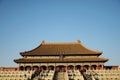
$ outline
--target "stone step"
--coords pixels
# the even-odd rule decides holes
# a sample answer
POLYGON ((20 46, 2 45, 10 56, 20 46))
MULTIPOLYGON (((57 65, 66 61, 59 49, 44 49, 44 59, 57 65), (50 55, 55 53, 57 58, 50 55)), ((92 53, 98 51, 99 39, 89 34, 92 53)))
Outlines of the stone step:
POLYGON ((65 72, 58 72, 55 79, 58 80, 65 80, 65 75, 66 77, 65 72))

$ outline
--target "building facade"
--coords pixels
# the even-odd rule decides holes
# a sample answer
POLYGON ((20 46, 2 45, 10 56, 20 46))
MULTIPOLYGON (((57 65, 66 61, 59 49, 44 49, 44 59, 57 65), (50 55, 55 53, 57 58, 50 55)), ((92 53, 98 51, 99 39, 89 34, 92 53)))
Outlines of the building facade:
POLYGON ((85 69, 90 70, 94 69, 95 70, 104 69, 104 63, 109 60, 107 58, 103 58, 99 56, 103 53, 102 52, 94 50, 93 50, 86 48, 79 40, 76 42, 64 42, 52 43, 48 43, 44 41, 42 41, 42 42, 39 46, 34 49, 30 50, 31 51, 21 52, 20 55, 24 58, 18 59, 13 60, 18 64, 19 64, 19 65, 18 69, 21 70, 37 70, 35 69, 42 70, 42 69, 46 70, 50 69, 55 70, 60 70, 65 71, 71 69, 78 69, 80 70, 85 69))

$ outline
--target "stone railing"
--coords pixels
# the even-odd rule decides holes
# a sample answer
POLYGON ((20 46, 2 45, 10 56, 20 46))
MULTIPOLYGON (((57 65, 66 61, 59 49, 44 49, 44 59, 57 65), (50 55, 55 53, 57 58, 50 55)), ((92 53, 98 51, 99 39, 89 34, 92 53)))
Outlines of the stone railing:
POLYGON ((47 80, 53 80, 55 72, 56 71, 50 70, 46 70, 42 71, 36 71, 32 74, 31 79, 32 80, 44 80, 42 79, 47 80))
POLYGON ((76 80, 81 79, 79 80, 84 80, 82 75, 81 74, 79 70, 68 70, 67 73, 68 71, 68 76, 69 80, 76 80))
POLYGON ((101 80, 120 80, 120 70, 90 70, 88 71, 92 73, 90 74, 92 74, 94 78, 101 80))
POLYGON ((30 78, 31 78, 31 76, 34 71, 0 71, 0 80, 26 80, 30 78))

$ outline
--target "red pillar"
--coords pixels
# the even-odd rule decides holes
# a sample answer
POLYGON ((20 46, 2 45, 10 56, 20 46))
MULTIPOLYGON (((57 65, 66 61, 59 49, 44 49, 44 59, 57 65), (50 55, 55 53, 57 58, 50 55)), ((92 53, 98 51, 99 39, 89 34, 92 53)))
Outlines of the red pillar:
POLYGON ((56 66, 54 66, 54 70, 56 71, 56 66))
POLYGON ((104 65, 102 65, 102 70, 104 70, 104 65))
POLYGON ((79 70, 83 70, 83 66, 81 64, 81 69, 79 70))
POLYGON ((74 65, 74 69, 75 71, 75 67, 74 65))
POLYGON ((39 70, 41 70, 41 67, 39 67, 39 70))
POLYGON ((75 70, 77 70, 77 66, 75 66, 75 70))
POLYGON ((31 70, 33 70, 33 66, 31 66, 31 70))
POLYGON ((89 70, 91 70, 91 65, 89 65, 89 70))
POLYGON ((99 66, 97 64, 96 66, 96 70, 99 70, 99 66))
POLYGON ((20 71, 20 66, 18 66, 18 71, 20 71))
POLYGON ((25 66, 23 66, 23 70, 25 71, 25 66))
POLYGON ((48 70, 48 66, 46 66, 46 70, 48 70))
POLYGON ((67 65, 66 67, 66 72, 67 70, 67 65))

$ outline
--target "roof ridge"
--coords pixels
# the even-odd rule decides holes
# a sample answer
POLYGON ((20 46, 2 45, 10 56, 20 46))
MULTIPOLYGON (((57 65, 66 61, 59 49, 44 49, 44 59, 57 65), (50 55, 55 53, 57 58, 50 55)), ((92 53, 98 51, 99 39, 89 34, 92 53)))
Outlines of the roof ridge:
POLYGON ((80 44, 82 42, 79 40, 76 41, 78 42, 45 42, 45 40, 43 40, 41 44, 80 44))
POLYGON ((48 42, 46 43, 41 43, 44 44, 79 44, 76 42, 48 42))

